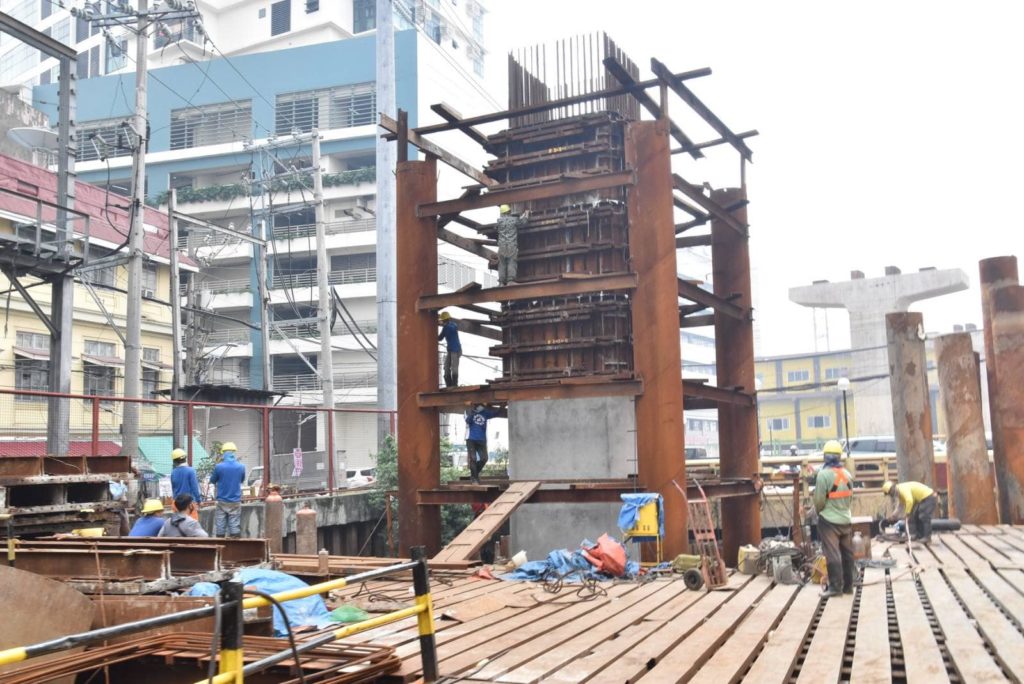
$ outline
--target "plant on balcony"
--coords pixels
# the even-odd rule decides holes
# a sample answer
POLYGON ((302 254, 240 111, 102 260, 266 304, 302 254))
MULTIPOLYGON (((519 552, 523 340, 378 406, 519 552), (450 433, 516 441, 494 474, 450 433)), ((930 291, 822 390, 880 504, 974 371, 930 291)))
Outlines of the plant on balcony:
MULTIPOLYGON (((212 201, 223 201, 260 194, 261 184, 233 184, 210 186, 199 188, 184 187, 177 190, 177 198, 179 203, 200 203, 212 201)), ((376 181, 376 167, 365 167, 323 175, 323 183, 324 187, 338 187, 376 181)), ((271 192, 288 192, 311 191, 311 186, 308 180, 293 177, 274 181, 267 186, 271 192)), ((159 207, 167 204, 169 191, 160 193, 149 200, 149 205, 159 207)))

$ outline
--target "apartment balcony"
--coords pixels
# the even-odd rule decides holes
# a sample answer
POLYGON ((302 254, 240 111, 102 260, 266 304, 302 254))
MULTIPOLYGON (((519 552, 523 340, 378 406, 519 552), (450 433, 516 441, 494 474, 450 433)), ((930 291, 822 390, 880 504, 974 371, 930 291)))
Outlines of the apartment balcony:
MULTIPOLYGON (((294 354, 297 347, 302 353, 316 354, 320 353, 320 336, 317 318, 277 320, 270 328, 270 355, 294 354)), ((231 347, 223 356, 227 357, 244 356, 251 356, 251 330, 245 326, 212 331, 206 335, 205 346, 208 351, 218 347, 231 347)), ((335 325, 332 336, 332 342, 336 347, 357 349, 359 344, 353 341, 352 334, 343 322, 338 321, 335 325)), ((377 332, 377 319, 357 319, 355 323, 359 332, 371 336, 377 332)))
MULTIPOLYGON (((250 244, 235 237, 219 232, 196 230, 178 242, 182 248, 194 249, 197 257, 209 263, 223 264, 247 262, 253 258, 253 249, 250 244)), ((327 252, 372 246, 376 244, 376 221, 371 219, 325 222, 327 252)), ((297 254, 312 253, 316 251, 315 237, 316 229, 315 224, 295 226, 278 226, 273 229, 274 245, 271 252, 297 254)))
MULTIPOLYGON (((323 390, 320 377, 311 373, 284 375, 275 375, 273 379, 273 387, 274 391, 291 392, 318 391, 323 390)), ((335 391, 366 388, 376 388, 377 374, 376 369, 358 372, 340 373, 334 373, 334 385, 335 391)))

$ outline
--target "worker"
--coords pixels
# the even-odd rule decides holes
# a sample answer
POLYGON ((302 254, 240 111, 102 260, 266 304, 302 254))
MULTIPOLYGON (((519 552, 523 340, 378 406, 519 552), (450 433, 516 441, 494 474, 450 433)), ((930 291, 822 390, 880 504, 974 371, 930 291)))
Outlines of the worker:
POLYGON ((893 524, 898 519, 905 516, 908 523, 912 541, 920 540, 923 544, 930 544, 931 538, 932 521, 937 505, 937 497, 933 489, 923 483, 912 481, 897 483, 886 481, 882 487, 883 494, 892 498, 893 511, 882 523, 887 526, 893 524))
POLYGON ((821 594, 826 597, 853 593, 854 565, 851 504, 852 498, 852 477, 842 464, 843 448, 837 440, 829 440, 824 446, 824 464, 817 474, 813 496, 815 508, 818 514, 818 531, 826 561, 828 578, 828 585, 821 594))
POLYGON ((798 449, 797 445, 791 445, 789 448, 790 456, 795 457, 798 455, 798 449))
POLYGON ((129 532, 129 536, 136 537, 154 537, 159 535, 164 523, 164 519, 162 515, 164 511, 164 507, 162 503, 159 499, 147 499, 142 509, 142 515, 138 518, 129 532))
POLYGON ((479 477, 488 460, 486 422, 497 414, 483 404, 476 404, 471 412, 466 412, 465 419, 467 426, 467 458, 472 482, 476 484, 480 483, 479 477))
POLYGON ((185 492, 191 496, 192 501, 196 503, 194 519, 198 521, 198 504, 202 499, 195 470, 187 464, 187 454, 185 450, 180 448, 175 448, 172 452, 172 470, 170 476, 172 495, 176 498, 185 492))
POLYGON ((216 465, 210 478, 210 483, 216 486, 215 535, 219 537, 226 535, 233 538, 241 537, 240 517, 241 509, 241 489, 246 473, 245 465, 237 461, 237 446, 232 442, 225 442, 221 447, 222 460, 216 465))
POLYGON ((529 210, 517 217, 511 213, 511 207, 504 203, 500 208, 500 213, 497 223, 498 247, 498 261, 499 283, 503 286, 515 281, 517 277, 518 237, 519 230, 528 223, 529 210))
POLYGON ((445 387, 449 388, 458 386, 459 364, 462 352, 461 342, 459 337, 458 326, 447 311, 442 311, 439 316, 441 327, 438 340, 445 340, 447 348, 443 366, 445 387))
POLYGON ((164 523, 158 536, 163 537, 208 537, 207 533, 199 523, 197 517, 193 517, 193 513, 197 507, 191 495, 187 493, 182 493, 174 498, 174 510, 171 516, 164 523))

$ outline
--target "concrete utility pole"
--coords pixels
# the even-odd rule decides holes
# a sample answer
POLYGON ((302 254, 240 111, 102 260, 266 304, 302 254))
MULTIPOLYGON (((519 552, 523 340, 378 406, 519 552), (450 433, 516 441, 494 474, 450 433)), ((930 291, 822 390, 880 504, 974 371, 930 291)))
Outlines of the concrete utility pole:
MULTIPOLYGON (((396 280, 396 256, 397 242, 396 219, 396 143, 391 143, 378 136, 376 143, 376 213, 377 246, 376 250, 378 331, 377 336, 377 405, 383 411, 397 411, 396 280)), ((395 87, 394 34, 392 0, 376 0, 376 50, 377 54, 376 99, 379 111, 397 120, 395 87)), ((389 414, 382 414, 378 423, 378 446, 392 432, 389 414)))
MULTIPOLYGON (((172 318, 172 361, 171 400, 179 400, 181 380, 184 376, 182 353, 181 308, 180 277, 178 245, 178 220, 175 215, 176 205, 176 190, 171 187, 168 200, 170 278, 169 296, 171 304, 172 318)), ((172 410, 172 439, 175 447, 182 447, 186 444, 185 427, 181 408, 176 406, 172 410)))
MULTIPOLYGON (((266 241, 252 246, 256 264, 257 292, 259 298, 260 318, 260 329, 262 353, 260 359, 263 377, 262 390, 267 391, 272 391, 272 372, 270 360, 270 303, 267 273, 268 254, 267 241, 273 239, 272 230, 267 220, 261 220, 259 224, 260 236, 266 241)), ((257 226, 253 226, 254 231, 257 226)))
POLYGON ((897 451, 898 476, 900 481, 918 481, 934 487, 934 464, 932 423, 925 348, 925 336, 922 314, 915 312, 898 312, 886 314, 886 325, 893 418, 897 451))
MULTIPOLYGON (((333 449, 334 397, 331 314, 332 302, 329 277, 331 266, 327 251, 324 219, 323 190, 319 132, 314 128, 311 143, 312 153, 313 193, 315 217, 315 231, 317 254, 317 277, 319 295, 318 318, 321 348, 318 366, 321 374, 322 402, 326 415, 324 439, 327 444, 329 471, 329 479, 332 479, 335 454, 333 449)), ((335 484, 330 482, 331 488, 335 484)))

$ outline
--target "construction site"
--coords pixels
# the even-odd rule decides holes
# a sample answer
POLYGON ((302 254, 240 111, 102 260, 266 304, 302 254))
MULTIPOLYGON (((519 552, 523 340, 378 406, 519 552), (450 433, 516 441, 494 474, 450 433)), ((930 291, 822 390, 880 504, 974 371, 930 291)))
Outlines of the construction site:
MULTIPOLYGON (((301 208, 311 225, 248 206, 248 220, 198 212, 195 188, 171 185, 159 203, 146 196, 146 141, 158 133, 145 114, 146 66, 139 67, 134 113, 115 143, 130 151, 131 193, 112 195, 108 157, 104 187, 76 179, 76 163, 110 141, 76 129, 76 50, 0 11, 0 31, 55 61, 56 131, 31 138, 52 164, 0 158, 0 266, 19 331, 8 335, 18 379, 0 395, 0 517, 7 562, 0 565, 0 683, 466 682, 984 682, 1024 680, 1024 298, 1015 255, 993 255, 978 262, 980 327, 932 336, 913 302, 967 289, 964 272, 930 268, 792 288, 793 303, 849 311, 857 361, 804 372, 782 357, 769 362, 779 383, 764 380, 755 351, 755 299, 750 240, 758 214, 746 185, 759 131, 732 127, 698 93, 714 77, 709 66, 680 71, 677 57, 636 62, 606 33, 580 35, 508 53, 505 107, 463 111, 444 101, 428 102, 431 118, 396 105, 391 2, 376 3, 377 85, 370 115, 377 173, 372 179, 336 165, 349 151, 313 124, 238 150, 271 160, 269 177, 245 170, 248 198, 301 175, 301 208), (370 225, 377 313, 333 277, 340 242, 370 225), (789 430, 758 396, 782 403, 784 370, 791 385, 823 394, 832 417, 808 417, 811 395, 796 399, 794 446, 779 454, 769 430, 789 430), (328 214, 323 180, 348 173, 354 185, 377 182, 376 199, 328 214), (250 386, 237 386, 205 372, 248 346, 250 386), (310 242, 309 273, 287 272, 282 265, 308 257, 277 254, 278 230, 310 242), (692 173, 712 151, 727 158, 729 183, 718 187, 692 173), (687 334, 699 329, 707 343, 706 373, 689 372, 687 334), (376 381, 376 402, 336 403, 337 391, 364 390, 354 369, 376 381), (895 449, 860 454, 856 441, 891 429, 895 449), (694 421, 713 426, 715 453, 689 439, 694 421), (80 339, 86 325, 113 330, 122 346, 80 339), (490 420, 503 421, 505 453, 487 449, 490 420), (101 287, 102 269, 125 267, 126 287, 101 287), (705 277, 686 276, 693 250, 709 255, 705 277), (198 484, 182 509, 179 477, 187 468, 198 484), (229 467, 241 462, 237 498, 226 496, 229 467), (858 432, 850 430, 850 380, 866 388, 853 396, 858 432), (152 346, 161 326, 169 328, 163 357, 152 346), (283 156, 291 148, 308 150, 308 165, 283 156), (456 269, 453 251, 463 252, 475 267, 456 269), (73 361, 82 363, 81 391, 72 383, 73 361), (452 449, 464 422, 467 452, 452 449), (274 298, 281 277, 290 278, 286 297, 274 298)), ((71 14, 102 29, 129 24, 158 36, 197 19, 196 3, 142 1, 71 14)))

